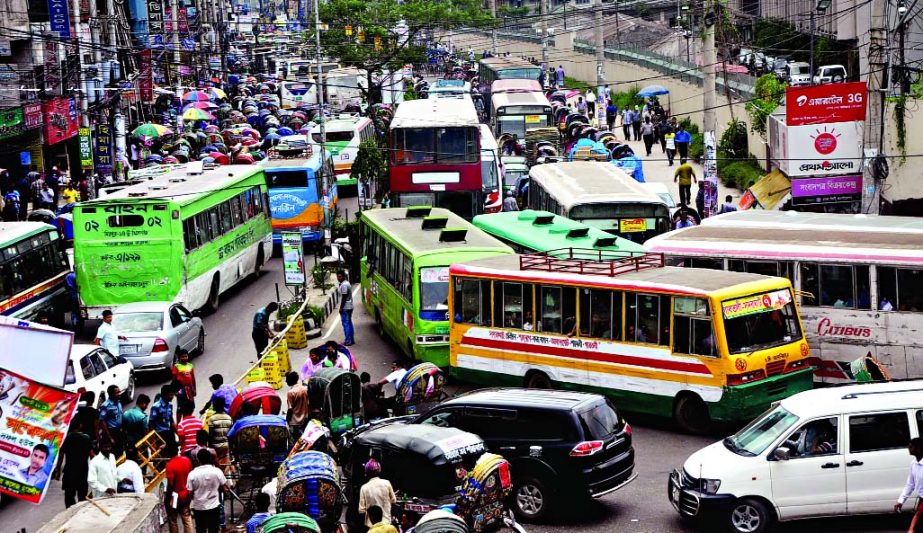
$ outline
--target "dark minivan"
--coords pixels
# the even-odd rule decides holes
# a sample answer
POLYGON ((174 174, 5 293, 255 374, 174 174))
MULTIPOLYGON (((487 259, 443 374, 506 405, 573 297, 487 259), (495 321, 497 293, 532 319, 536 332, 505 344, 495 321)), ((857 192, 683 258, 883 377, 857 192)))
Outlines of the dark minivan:
POLYGON ((413 423, 454 427, 479 435, 484 441, 489 451, 502 455, 511 463, 513 481, 512 506, 517 515, 524 520, 539 520, 566 496, 598 497, 619 489, 633 480, 634 456, 630 427, 603 395, 543 389, 495 388, 474 391, 449 400, 416 418, 413 423))

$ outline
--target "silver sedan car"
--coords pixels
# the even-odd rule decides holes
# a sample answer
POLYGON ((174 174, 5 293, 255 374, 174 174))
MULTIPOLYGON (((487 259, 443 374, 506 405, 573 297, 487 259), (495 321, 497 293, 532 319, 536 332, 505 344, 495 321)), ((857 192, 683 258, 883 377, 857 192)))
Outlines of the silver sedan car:
POLYGON ((129 339, 120 341, 120 354, 132 363, 136 372, 155 371, 170 371, 181 347, 193 354, 204 352, 206 335, 203 321, 181 305, 168 302, 140 302, 120 306, 114 310, 112 324, 117 333, 129 339))

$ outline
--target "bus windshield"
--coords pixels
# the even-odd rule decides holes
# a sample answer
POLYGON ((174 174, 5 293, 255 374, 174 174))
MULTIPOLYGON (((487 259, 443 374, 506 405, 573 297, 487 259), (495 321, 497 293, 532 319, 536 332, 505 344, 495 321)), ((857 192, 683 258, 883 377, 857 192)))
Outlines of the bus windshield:
POLYGON ((470 163, 477 162, 479 157, 477 140, 478 132, 477 128, 467 128, 452 127, 448 128, 406 128, 398 129, 393 133, 394 137, 395 163, 403 164, 427 162, 450 163, 470 163))
POLYGON ((526 128, 530 129, 544 127, 548 126, 547 116, 543 114, 533 114, 531 115, 507 115, 498 117, 499 127, 499 132, 504 133, 515 134, 521 138, 525 138, 526 128))
POLYGON ((765 349, 793 342, 801 338, 801 332, 795 309, 791 291, 788 288, 726 300, 722 301, 722 308, 729 354, 737 354, 765 349))
POLYGON ((516 68, 504 69, 497 72, 497 79, 530 79, 537 80, 541 73, 541 69, 537 67, 532 68, 526 67, 524 68, 516 68))
MULTIPOLYGON (((327 131, 326 134, 326 138, 327 142, 336 142, 351 141, 356 134, 352 131, 339 131, 335 132, 327 131)), ((314 133, 313 138, 316 143, 321 143, 321 137, 320 133, 314 133)))
POLYGON ((666 207, 662 205, 639 203, 626 203, 612 202, 610 203, 584 204, 575 206, 571 209, 570 218, 579 220, 588 219, 608 219, 616 217, 668 217, 668 211, 666 207))
POLYGON ((421 287, 421 311, 448 310, 449 279, 449 269, 447 265, 442 267, 428 267, 420 269, 421 287))
POLYGON ((308 184, 308 173, 304 170, 267 170, 266 173, 269 189, 306 187, 308 184))
POLYGON ((311 86, 309 84, 301 83, 287 83, 283 86, 285 90, 294 95, 302 95, 306 94, 309 90, 311 86))

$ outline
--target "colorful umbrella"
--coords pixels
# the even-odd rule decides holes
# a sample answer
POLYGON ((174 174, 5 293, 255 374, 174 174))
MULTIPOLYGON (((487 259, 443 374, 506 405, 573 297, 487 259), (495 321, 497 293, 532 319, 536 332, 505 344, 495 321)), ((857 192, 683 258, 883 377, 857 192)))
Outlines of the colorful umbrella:
POLYGON ((136 128, 131 134, 136 137, 157 138, 173 134, 172 130, 160 124, 146 123, 148 124, 143 124, 136 128))
POLYGON ((185 105, 183 109, 184 111, 193 108, 201 109, 209 111, 213 109, 217 109, 219 106, 213 102, 207 101, 196 101, 185 105))
POLYGON ((183 119, 189 121, 205 120, 206 121, 216 119, 213 115, 204 110, 195 108, 192 108, 185 111, 182 116, 183 119))
POLYGON ((182 101, 190 101, 194 102, 201 101, 208 101, 211 99, 207 92, 201 91, 189 91, 182 96, 182 101))
POLYGON ((218 88, 214 87, 210 87, 204 91, 209 94, 213 99, 220 99, 227 98, 226 93, 222 90, 218 88))

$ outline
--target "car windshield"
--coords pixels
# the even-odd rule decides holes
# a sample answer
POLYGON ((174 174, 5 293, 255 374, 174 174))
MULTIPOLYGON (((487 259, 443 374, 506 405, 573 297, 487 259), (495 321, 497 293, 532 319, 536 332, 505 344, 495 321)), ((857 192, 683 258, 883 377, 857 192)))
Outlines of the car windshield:
POLYGON ((617 432, 621 427, 621 422, 616 411, 607 400, 599 403, 590 409, 579 414, 582 425, 587 439, 600 440, 605 438, 617 432))
POLYGON ((785 409, 777 405, 769 410, 732 436, 725 438, 723 444, 729 450, 739 455, 746 456, 756 456, 761 454, 778 439, 778 437, 789 429, 798 421, 798 417, 785 409))
POLYGON ((121 332, 152 332, 161 330, 162 318, 162 313, 158 312, 137 312, 135 313, 118 313, 114 314, 112 324, 115 330, 121 332))
POLYGON ((760 293, 722 301, 722 308, 728 348, 731 355, 769 348, 801 340, 802 336, 790 289, 785 288, 765 293, 760 293))

